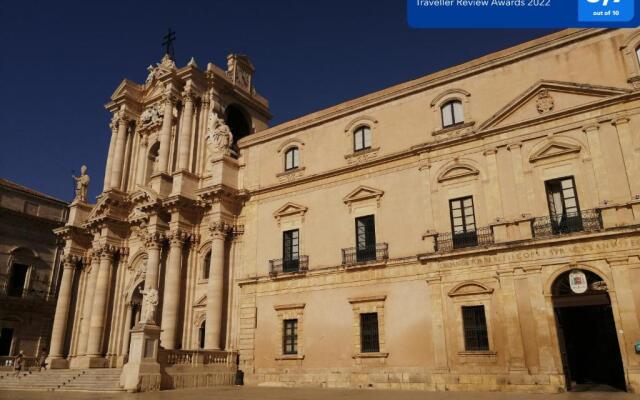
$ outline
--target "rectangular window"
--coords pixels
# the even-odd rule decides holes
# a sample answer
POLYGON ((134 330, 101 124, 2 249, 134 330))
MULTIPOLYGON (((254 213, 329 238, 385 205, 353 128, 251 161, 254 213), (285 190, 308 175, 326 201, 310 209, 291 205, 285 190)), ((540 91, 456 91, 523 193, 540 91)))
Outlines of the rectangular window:
POLYGON ((485 310, 483 305, 477 306, 462 306, 462 312, 465 346, 465 351, 489 351, 489 346, 485 310))
POLYGON ((288 355, 293 355, 297 354, 297 331, 298 319, 288 319, 283 321, 283 354, 288 355))
POLYGON ((299 231, 300 230, 296 229, 283 232, 283 272, 293 272, 299 270, 299 231))
POLYGON ((472 196, 450 200, 450 213, 452 229, 453 248, 457 248, 470 247, 477 246, 478 242, 476 228, 473 200, 472 196))
POLYGON ((357 129, 354 133, 354 151, 359 151, 371 148, 372 143, 371 136, 371 131, 369 127, 364 126, 357 129))
POLYGON ((357 218, 356 219, 356 255, 357 261, 361 261, 376 260, 376 248, 375 225, 374 215, 369 215, 357 218))
POLYGON ((362 313, 360 316, 361 344, 361 353, 378 352, 380 351, 379 346, 378 319, 378 313, 362 313))
POLYGON ((7 293, 9 296, 20 297, 24 294, 23 293, 26 281, 26 277, 30 266, 19 264, 13 264, 12 267, 7 293))
POLYGON ((565 233, 579 231, 583 229, 582 219, 580 211, 578 199, 575 188, 575 182, 573 177, 567 177, 551 180, 545 182, 552 229, 553 233, 565 233))

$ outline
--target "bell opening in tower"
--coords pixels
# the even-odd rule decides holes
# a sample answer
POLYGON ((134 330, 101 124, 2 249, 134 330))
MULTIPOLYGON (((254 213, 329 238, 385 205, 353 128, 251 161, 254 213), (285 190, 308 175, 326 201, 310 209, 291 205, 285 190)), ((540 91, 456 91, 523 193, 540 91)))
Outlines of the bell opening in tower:
POLYGON ((239 149, 237 144, 239 140, 248 135, 251 134, 251 127, 250 120, 247 116, 245 111, 239 105, 232 104, 227 107, 225 111, 225 122, 233 134, 233 141, 231 145, 231 154, 236 157, 239 155, 239 149))

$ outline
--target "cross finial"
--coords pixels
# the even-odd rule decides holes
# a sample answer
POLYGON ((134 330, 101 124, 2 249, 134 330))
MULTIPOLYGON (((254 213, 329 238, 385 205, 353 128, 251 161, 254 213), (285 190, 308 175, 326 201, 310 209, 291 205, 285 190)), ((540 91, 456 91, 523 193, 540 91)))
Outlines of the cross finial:
POLYGON ((165 48, 165 55, 168 55, 171 59, 175 61, 175 52, 174 48, 173 43, 176 39, 175 32, 170 29, 172 28, 169 28, 167 33, 163 38, 164 40, 162 44, 165 48))

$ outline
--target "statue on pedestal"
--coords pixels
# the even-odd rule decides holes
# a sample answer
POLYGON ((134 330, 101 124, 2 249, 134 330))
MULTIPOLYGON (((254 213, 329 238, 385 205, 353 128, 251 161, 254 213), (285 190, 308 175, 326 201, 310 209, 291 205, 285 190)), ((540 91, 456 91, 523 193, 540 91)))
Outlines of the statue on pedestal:
POLYGON ((216 112, 211 112, 209 116, 208 127, 206 138, 210 154, 214 154, 218 153, 229 154, 229 151, 233 138, 230 128, 226 124, 223 119, 220 118, 216 112))
POLYGON ((158 291, 152 288, 142 292, 143 296, 143 312, 141 318, 141 322, 145 324, 150 323, 155 324, 155 313, 158 303, 158 291))
POLYGON ((86 203, 87 201, 88 185, 89 187, 90 178, 87 174, 87 169, 86 165, 82 165, 80 170, 81 172, 80 176, 76 177, 77 176, 72 176, 75 182, 75 195, 74 202, 79 202, 86 203))

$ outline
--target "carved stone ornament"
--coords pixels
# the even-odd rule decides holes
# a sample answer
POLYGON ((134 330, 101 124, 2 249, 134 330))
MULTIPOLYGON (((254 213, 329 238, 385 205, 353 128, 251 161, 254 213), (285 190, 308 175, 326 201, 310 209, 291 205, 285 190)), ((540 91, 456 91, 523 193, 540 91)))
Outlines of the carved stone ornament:
POLYGON ((233 138, 231 131, 222 118, 220 118, 217 112, 213 111, 209 114, 208 123, 208 127, 206 137, 207 146, 210 154, 229 154, 229 151, 233 138))
POLYGON ((158 295, 158 291, 152 288, 147 290, 143 291, 144 298, 143 299, 143 314, 140 319, 145 323, 155 323, 155 314, 159 299, 158 295))
POLYGON ((143 129, 161 126, 164 114, 164 110, 163 110, 158 103, 153 106, 145 109, 140 116, 140 125, 143 129))
POLYGON ((149 65, 147 69, 149 73, 145 82, 146 84, 150 84, 162 75, 176 69, 175 63, 166 53, 161 60, 161 62, 156 64, 156 67, 149 65))
POLYGON ((554 110, 554 100, 550 93, 549 93, 547 89, 543 89, 538 92, 536 103, 536 107, 539 113, 542 114, 554 110))

